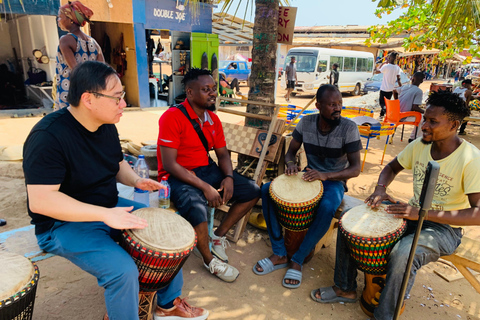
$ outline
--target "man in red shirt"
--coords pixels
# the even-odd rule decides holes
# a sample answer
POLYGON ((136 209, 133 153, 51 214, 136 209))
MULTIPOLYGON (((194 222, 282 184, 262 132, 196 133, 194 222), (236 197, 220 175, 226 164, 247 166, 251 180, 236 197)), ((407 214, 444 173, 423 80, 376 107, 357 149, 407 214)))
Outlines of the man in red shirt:
POLYGON ((159 121, 159 131, 157 155, 158 161, 159 179, 166 175, 171 188, 171 199, 181 215, 191 223, 197 234, 198 242, 197 246, 203 258, 205 267, 213 274, 227 282, 234 282, 239 273, 236 268, 228 264, 228 258, 224 251, 228 242, 225 238, 226 232, 256 204, 260 196, 260 189, 253 181, 242 176, 233 171, 230 156, 226 146, 222 125, 217 115, 213 112, 217 95, 216 86, 210 71, 193 68, 184 77, 183 82, 187 97, 180 107, 172 107, 163 114, 159 121), (216 230, 212 238, 212 253, 209 248, 209 240, 207 220, 207 206, 217 207, 230 201, 234 202, 225 218, 216 230), (209 150, 214 150, 218 160, 218 165, 211 159, 199 135, 190 120, 199 125, 209 150), (190 119, 183 113, 181 108, 185 109, 190 119))

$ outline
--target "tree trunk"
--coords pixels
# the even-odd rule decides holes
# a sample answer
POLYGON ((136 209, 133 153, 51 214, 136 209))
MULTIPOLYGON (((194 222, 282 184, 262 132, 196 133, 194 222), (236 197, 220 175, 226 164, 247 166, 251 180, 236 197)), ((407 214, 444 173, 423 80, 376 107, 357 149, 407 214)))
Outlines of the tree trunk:
MULTIPOLYGON (((248 96, 249 100, 266 102, 269 103, 274 103, 275 99, 275 88, 276 84, 275 80, 277 40, 279 0, 255 0, 256 8, 253 35, 252 64, 249 85, 250 88, 248 96)), ((275 110, 270 107, 265 107, 249 104, 247 107, 247 112, 271 116, 275 110)), ((269 121, 247 118, 245 125, 248 126, 266 129, 268 128, 269 121)))

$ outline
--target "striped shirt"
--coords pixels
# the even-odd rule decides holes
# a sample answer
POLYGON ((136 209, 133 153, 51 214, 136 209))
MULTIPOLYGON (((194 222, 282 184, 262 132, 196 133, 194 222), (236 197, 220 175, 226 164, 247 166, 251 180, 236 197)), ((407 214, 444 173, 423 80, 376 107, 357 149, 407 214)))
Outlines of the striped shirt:
POLYGON ((301 119, 293 133, 293 138, 303 144, 307 157, 307 168, 313 169, 322 172, 337 172, 343 170, 349 166, 347 154, 356 152, 362 149, 362 145, 359 132, 356 124, 352 121, 346 118, 341 117, 340 124, 333 129, 330 133, 324 135, 319 131, 318 124, 319 114, 315 114, 306 116, 301 119))

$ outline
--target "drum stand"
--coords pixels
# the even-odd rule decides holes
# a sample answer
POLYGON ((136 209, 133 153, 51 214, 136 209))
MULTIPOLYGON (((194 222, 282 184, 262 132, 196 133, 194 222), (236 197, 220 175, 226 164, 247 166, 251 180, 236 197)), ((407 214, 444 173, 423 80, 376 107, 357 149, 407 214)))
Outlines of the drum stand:
POLYGON ((152 291, 154 292, 140 292, 139 295, 139 320, 153 320, 153 313, 155 312, 154 305, 156 295, 157 291, 152 291))
POLYGON ((440 168, 438 163, 434 161, 429 161, 426 171, 421 193, 420 200, 419 198, 420 207, 418 223, 412 244, 412 246, 407 264, 396 307, 394 316, 394 320, 398 319, 402 307, 412 265, 420 234, 427 211, 431 206, 432 201, 435 188, 440 168))

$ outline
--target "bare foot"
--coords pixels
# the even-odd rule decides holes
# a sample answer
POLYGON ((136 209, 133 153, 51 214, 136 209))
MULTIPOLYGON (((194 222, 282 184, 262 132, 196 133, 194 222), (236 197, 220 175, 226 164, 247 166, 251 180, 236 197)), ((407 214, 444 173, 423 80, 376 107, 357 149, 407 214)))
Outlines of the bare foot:
MULTIPOLYGON (((291 261, 289 267, 289 268, 294 269, 298 271, 302 271, 302 266, 297 263, 293 261, 291 261)), ((289 279, 285 279, 285 283, 295 285, 299 283, 299 281, 297 280, 289 279)))
MULTIPOLYGON (((333 289, 335 293, 338 297, 342 297, 350 299, 356 299, 357 296, 356 291, 344 291, 339 288, 336 286, 332 286, 333 289)), ((316 298, 321 300, 320 290, 318 290, 315 292, 315 296, 316 298)))
MULTIPOLYGON (((288 262, 288 258, 285 256, 280 256, 273 254, 268 258, 272 263, 274 265, 283 264, 288 262)), ((262 269, 258 264, 258 262, 255 267, 258 272, 263 272, 263 267, 262 269)))

